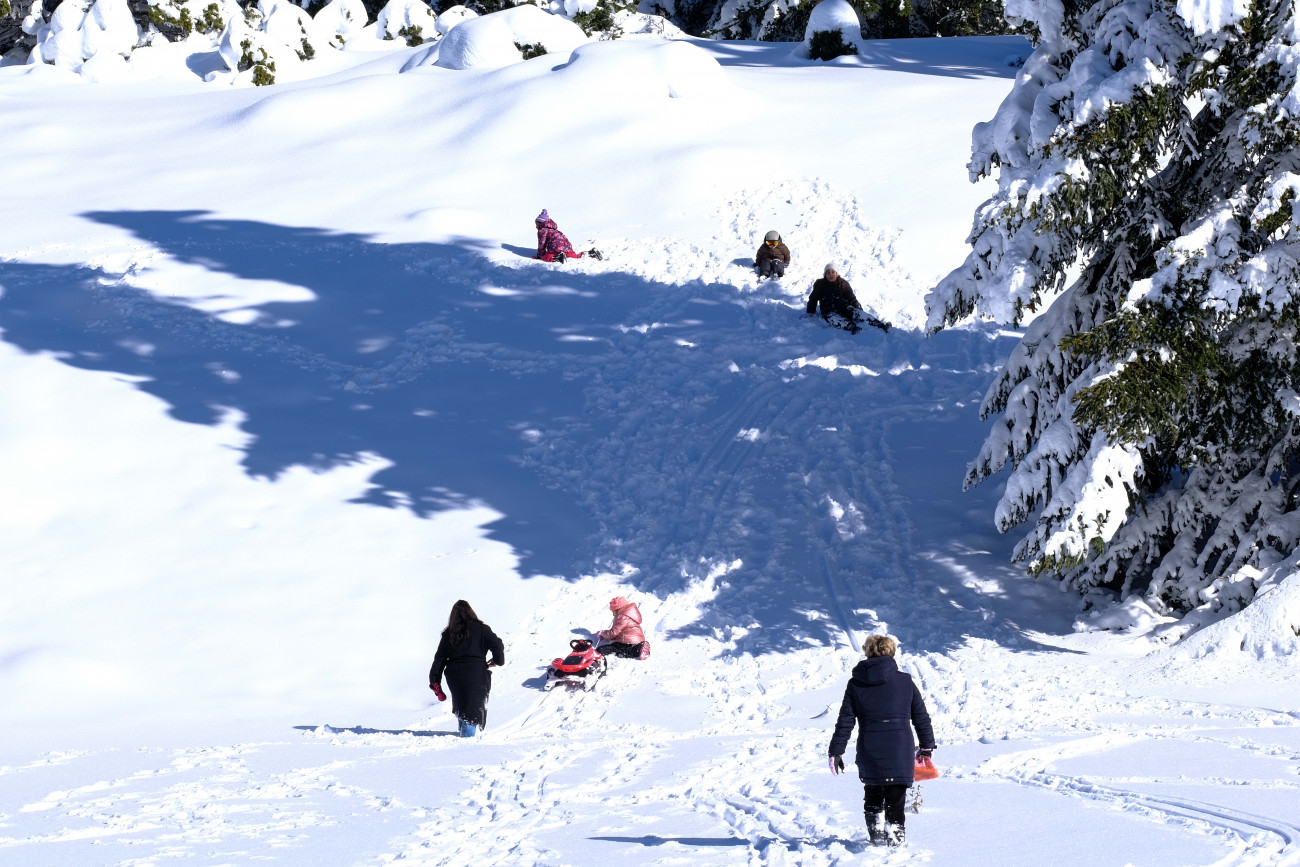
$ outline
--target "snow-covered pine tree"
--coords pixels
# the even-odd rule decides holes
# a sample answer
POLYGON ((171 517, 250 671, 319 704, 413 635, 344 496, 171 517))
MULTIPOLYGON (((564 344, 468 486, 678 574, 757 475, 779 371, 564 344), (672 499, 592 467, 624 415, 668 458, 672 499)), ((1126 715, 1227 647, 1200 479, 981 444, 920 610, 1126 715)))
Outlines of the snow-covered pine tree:
POLYGON ((1142 593, 1158 609, 1177 614, 1203 605, 1234 610, 1254 596, 1254 577, 1300 545, 1300 461, 1297 324, 1300 307, 1300 239, 1292 206, 1300 189, 1300 55, 1294 0, 1008 0, 1007 14, 1036 28, 1037 45, 995 117, 973 131, 972 181, 997 170, 998 192, 976 212, 968 259, 926 297, 932 331, 974 316, 1014 325, 1042 307, 986 396, 981 414, 999 417, 965 480, 968 486, 1012 465, 995 520, 1003 532, 1034 518, 1015 555, 1037 573, 1057 574, 1071 589, 1142 593))

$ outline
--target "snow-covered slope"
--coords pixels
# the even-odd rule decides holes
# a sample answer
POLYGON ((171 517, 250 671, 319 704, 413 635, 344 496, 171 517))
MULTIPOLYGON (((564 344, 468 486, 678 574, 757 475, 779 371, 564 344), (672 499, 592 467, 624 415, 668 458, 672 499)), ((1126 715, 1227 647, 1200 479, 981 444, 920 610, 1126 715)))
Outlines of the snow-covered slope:
POLYGON ((976 405, 1011 340, 977 328, 922 337, 921 294, 963 256, 962 240, 981 190, 964 185, 968 132, 1004 95, 1023 42, 977 39, 879 43, 828 66, 792 60, 789 45, 648 41, 596 44, 495 69, 444 69, 422 48, 363 58, 327 76, 265 89, 231 89, 179 78, 91 85, 28 70, 0 69, 7 144, 24 164, 6 190, 6 232, 0 243, 0 454, 5 455, 0 540, 0 859, 3 863, 572 864, 592 863, 1279 864, 1297 862, 1298 680, 1283 661, 1213 653, 1189 662, 1112 633, 1073 633, 1076 606, 1052 587, 1023 578, 990 525, 996 491, 959 492, 964 467, 983 435, 976 405), (878 629, 896 634, 934 713, 945 779, 924 785, 906 850, 888 855, 864 845, 859 786, 824 770, 829 728, 861 635, 878 629), (465 743, 425 687, 425 670, 452 601, 466 597, 507 641, 483 738, 465 743), (573 637, 606 625, 613 594, 640 602, 654 649, 647 663, 624 662, 590 695, 540 692, 542 669, 573 637), (810 283, 831 260, 893 330, 852 336, 799 317, 810 283), (606 255, 558 266, 532 261, 532 218, 545 206, 575 243, 606 255), (764 232, 775 227, 795 253, 784 281, 758 283, 748 264, 764 232))

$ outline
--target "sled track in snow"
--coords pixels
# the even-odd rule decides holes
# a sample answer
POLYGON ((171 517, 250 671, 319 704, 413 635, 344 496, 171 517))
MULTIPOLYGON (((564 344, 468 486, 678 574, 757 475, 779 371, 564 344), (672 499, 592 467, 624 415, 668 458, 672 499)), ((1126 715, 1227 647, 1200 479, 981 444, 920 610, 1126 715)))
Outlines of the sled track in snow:
POLYGON ((1038 772, 1027 776, 1010 774, 998 775, 1010 781, 1121 806, 1127 809, 1137 810, 1162 820, 1181 820, 1199 823, 1229 833, 1241 842, 1242 850, 1223 862, 1235 865, 1258 867, 1289 867, 1300 863, 1300 826, 1267 816, 1187 798, 1149 794, 1107 786, 1079 777, 1038 772), (1257 831, 1273 838, 1272 842, 1260 842, 1257 831))

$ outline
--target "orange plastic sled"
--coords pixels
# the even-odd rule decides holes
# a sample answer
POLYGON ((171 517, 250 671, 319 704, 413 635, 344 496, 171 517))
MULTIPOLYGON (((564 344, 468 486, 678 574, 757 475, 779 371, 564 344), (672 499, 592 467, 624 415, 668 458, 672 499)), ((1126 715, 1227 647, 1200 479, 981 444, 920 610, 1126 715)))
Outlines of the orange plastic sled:
POLYGON ((937 778, 941 775, 934 765, 931 758, 926 756, 919 756, 915 759, 914 766, 914 781, 918 782, 932 780, 937 778))

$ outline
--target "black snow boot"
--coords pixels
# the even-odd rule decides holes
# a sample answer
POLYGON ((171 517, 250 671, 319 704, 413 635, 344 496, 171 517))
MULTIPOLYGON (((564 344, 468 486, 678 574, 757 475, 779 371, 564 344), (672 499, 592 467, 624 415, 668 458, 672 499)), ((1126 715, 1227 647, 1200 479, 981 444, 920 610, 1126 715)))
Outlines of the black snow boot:
POLYGON ((870 844, 874 846, 886 845, 888 841, 888 837, 879 812, 867 812, 865 815, 870 844))

